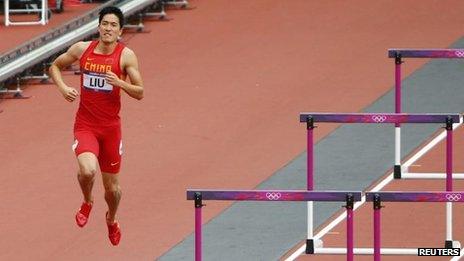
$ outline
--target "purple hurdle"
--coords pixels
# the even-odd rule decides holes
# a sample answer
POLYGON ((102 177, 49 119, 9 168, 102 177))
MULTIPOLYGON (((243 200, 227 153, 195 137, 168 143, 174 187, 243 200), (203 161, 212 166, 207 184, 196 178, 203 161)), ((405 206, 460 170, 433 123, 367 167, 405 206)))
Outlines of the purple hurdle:
MULTIPOLYGON (((445 58, 450 59, 455 58, 459 59, 464 58, 464 49, 388 49, 388 57, 395 59, 395 113, 401 113, 401 88, 401 65, 403 62, 402 58, 445 58)), ((400 124, 395 124, 395 157, 394 176, 397 180, 403 177, 402 173, 401 162, 401 149, 400 151, 401 143, 401 131, 400 124)), ((428 177, 421 176, 423 179, 428 177)), ((454 123, 458 123, 458 121, 454 121, 454 123)), ((406 177, 410 177, 407 174, 406 177)), ((434 175, 434 179, 437 175, 434 175)))
MULTIPOLYGON (((300 114, 300 122, 307 122, 307 128, 307 182, 308 186, 307 190, 310 191, 314 189, 313 185, 314 173, 314 164, 313 160, 314 154, 313 135, 314 123, 319 122, 344 123, 386 124, 387 123, 394 124, 397 131, 399 124, 420 123, 445 123, 447 131, 447 151, 446 155, 447 185, 452 191, 452 140, 453 122, 459 122, 459 114, 428 113, 422 114, 392 113, 311 113, 305 112, 300 114)), ((313 232, 313 206, 312 202, 308 201, 308 227, 306 243, 306 254, 311 254, 315 253, 315 244, 313 232)), ((452 242, 450 218, 447 218, 447 237, 446 242, 452 242)), ((451 217, 451 207, 447 206, 447 217, 451 217)), ((362 250, 358 253, 365 253, 366 251, 362 250)), ((395 149, 397 149, 398 144, 395 144, 395 149)), ((395 152, 395 162, 397 155, 395 152)), ((396 108, 400 109, 400 105, 396 108)))
MULTIPOLYGON (((448 203, 457 202, 464 202, 464 192, 401 192, 390 191, 386 192, 370 192, 366 193, 366 202, 373 202, 374 206, 374 261, 381 261, 381 238, 380 231, 381 233, 380 225, 381 227, 380 216, 381 202, 444 202, 448 203)), ((444 247, 450 248, 454 247, 452 245, 448 247, 446 246, 444 247)))
POLYGON ((283 201, 316 201, 339 202, 346 202, 345 206, 348 212, 347 227, 347 261, 353 261, 353 213, 353 206, 355 201, 361 201, 361 192, 357 191, 315 191, 293 190, 193 190, 189 189, 187 192, 187 200, 194 200, 195 212, 195 261, 202 261, 202 245, 201 236, 202 232, 201 209, 204 206, 202 200, 222 200, 245 201, 266 201, 270 202, 283 201))
MULTIPOLYGON (((464 49, 388 49, 388 58, 395 58, 395 107, 400 109, 395 111, 400 113, 401 103, 401 64, 403 63, 402 58, 430 58, 434 59, 438 58, 453 59, 460 59, 464 58, 464 49)), ((396 148, 395 153, 396 157, 395 164, 395 178, 412 178, 433 179, 446 178, 446 191, 452 191, 452 178, 464 179, 464 173, 456 173, 452 174, 451 168, 452 160, 451 152, 452 148, 451 144, 448 140, 452 140, 452 134, 450 131, 453 123, 458 123, 458 121, 453 121, 450 127, 446 127, 447 133, 447 161, 446 162, 447 166, 446 173, 402 173, 400 158, 400 146, 401 142, 400 133, 400 127, 398 126, 395 134, 396 148)), ((452 245, 452 203, 446 203, 446 211, 447 229, 445 245, 448 247, 452 245)), ((403 171, 408 169, 408 166, 406 165, 403 171)))

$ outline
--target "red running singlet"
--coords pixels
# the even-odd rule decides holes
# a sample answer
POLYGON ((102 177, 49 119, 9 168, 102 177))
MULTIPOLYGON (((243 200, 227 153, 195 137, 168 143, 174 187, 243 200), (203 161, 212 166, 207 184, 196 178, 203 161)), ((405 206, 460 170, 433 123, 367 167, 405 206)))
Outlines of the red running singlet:
POLYGON ((80 122, 88 125, 109 126, 120 125, 120 120, 119 113, 121 106, 120 91, 120 87, 108 84, 105 79, 105 75, 107 71, 111 71, 117 75, 120 79, 124 79, 125 76, 121 69, 120 61, 122 52, 125 47, 122 43, 118 43, 113 52, 108 55, 98 54, 93 51, 99 42, 97 41, 92 41, 80 59, 81 81, 81 89, 79 109, 76 115, 76 123, 80 122))

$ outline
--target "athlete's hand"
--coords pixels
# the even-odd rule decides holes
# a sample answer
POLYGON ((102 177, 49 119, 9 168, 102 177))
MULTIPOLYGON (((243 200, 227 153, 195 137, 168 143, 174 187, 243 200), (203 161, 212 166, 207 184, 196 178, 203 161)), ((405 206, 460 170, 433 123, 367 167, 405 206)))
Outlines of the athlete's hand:
POLYGON ((114 86, 119 86, 121 85, 121 81, 117 75, 111 71, 107 71, 105 79, 106 79, 106 82, 114 86))
POLYGON ((77 98, 79 94, 77 90, 73 88, 67 86, 62 89, 61 88, 61 92, 63 96, 67 101, 72 102, 77 98))

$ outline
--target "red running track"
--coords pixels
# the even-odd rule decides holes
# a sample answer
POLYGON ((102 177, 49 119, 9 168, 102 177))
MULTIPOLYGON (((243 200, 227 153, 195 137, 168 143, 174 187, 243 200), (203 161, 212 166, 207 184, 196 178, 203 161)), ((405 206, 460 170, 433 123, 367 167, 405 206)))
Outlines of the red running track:
MULTIPOLYGON (((76 105, 65 102, 52 85, 34 85, 26 88, 26 94, 34 98, 26 100, 8 100, 1 103, 0 145, 2 159, 0 181, 5 186, 0 192, 0 203, 4 206, 0 220, 0 230, 5 236, 0 239, 0 260, 151 260, 163 254, 193 231, 191 202, 185 201, 185 188, 194 187, 252 189, 306 149, 297 114, 303 110, 356 112, 367 106, 388 91, 393 84, 393 68, 390 60, 386 58, 386 49, 393 47, 447 47, 462 35, 462 15, 464 8, 459 1, 451 1, 446 5, 430 0, 418 1, 313 1, 297 0, 289 2, 275 1, 271 4, 267 1, 223 0, 209 1, 191 0, 196 9, 188 11, 170 11, 171 21, 167 23, 147 22, 146 26, 150 33, 125 36, 124 41, 138 54, 146 87, 146 98, 139 103, 124 96, 122 113, 125 150, 121 179, 123 192, 119 218, 124 234, 119 248, 112 247, 107 240, 104 220, 105 206, 100 181, 95 184, 96 205, 86 229, 79 229, 74 223, 73 216, 81 200, 75 175, 76 163, 70 147, 72 142, 72 124, 76 105)), ((205 223, 231 203, 216 203, 204 209, 205 223)), ((427 61, 409 61, 404 78, 427 61)), ((316 141, 328 134, 336 125, 325 125, 318 129, 316 141)), ((76 87, 79 78, 67 74, 66 81, 76 87)))

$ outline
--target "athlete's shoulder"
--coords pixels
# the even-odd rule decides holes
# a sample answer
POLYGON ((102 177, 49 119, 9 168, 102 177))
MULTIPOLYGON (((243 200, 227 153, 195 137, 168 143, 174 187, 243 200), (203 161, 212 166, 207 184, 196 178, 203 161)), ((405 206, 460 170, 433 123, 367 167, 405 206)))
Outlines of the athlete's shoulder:
POLYGON ((134 51, 127 47, 127 46, 122 50, 121 59, 121 60, 123 67, 132 65, 137 64, 137 57, 134 51))
POLYGON ((77 58, 80 58, 85 51, 89 46, 91 43, 91 41, 79 41, 71 46, 68 50, 68 53, 77 58))
POLYGON ((135 52, 133 50, 126 46, 125 45, 122 51, 122 55, 125 56, 135 56, 135 52))

